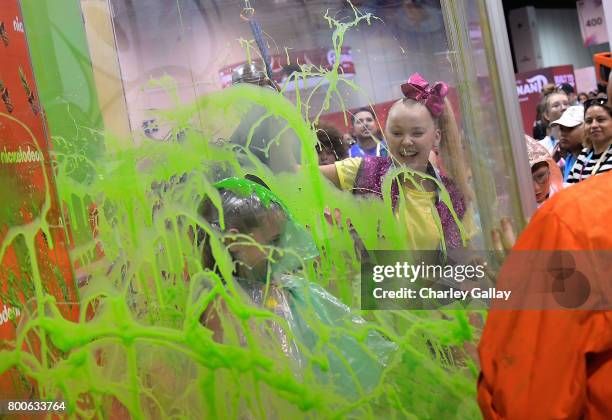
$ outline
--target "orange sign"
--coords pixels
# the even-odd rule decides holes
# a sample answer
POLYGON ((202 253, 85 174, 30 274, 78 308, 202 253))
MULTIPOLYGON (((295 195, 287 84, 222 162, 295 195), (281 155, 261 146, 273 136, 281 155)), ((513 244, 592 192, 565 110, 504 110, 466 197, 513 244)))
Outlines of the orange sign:
MULTIPOLYGON (((45 290, 56 297, 57 302, 77 302, 64 229, 61 222, 59 207, 51 170, 45 122, 38 98, 18 0, 4 0, 0 9, 0 111, 0 192, 2 199, 0 220, 0 348, 10 347, 16 333, 16 327, 31 305, 35 292, 33 278, 40 278, 45 290), (40 230, 27 230, 41 224, 40 220, 46 220, 49 228, 46 235, 40 230)), ((22 396, 28 384, 10 372, 0 376, 0 394, 5 397, 22 396)), ((72 319, 76 316, 78 308, 61 304, 64 315, 72 319)))

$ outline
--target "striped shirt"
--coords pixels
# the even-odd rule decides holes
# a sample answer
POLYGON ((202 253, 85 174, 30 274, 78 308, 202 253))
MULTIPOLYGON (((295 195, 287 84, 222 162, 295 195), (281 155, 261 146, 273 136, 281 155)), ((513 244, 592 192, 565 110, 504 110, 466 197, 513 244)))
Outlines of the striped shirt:
MULTIPOLYGON (((578 157, 566 182, 571 184, 580 182, 590 177, 598 162, 602 156, 602 154, 595 154, 593 149, 588 148, 584 148, 578 157)), ((606 154, 595 174, 600 174, 612 170, 612 145, 610 145, 606 151, 602 152, 606 154)))

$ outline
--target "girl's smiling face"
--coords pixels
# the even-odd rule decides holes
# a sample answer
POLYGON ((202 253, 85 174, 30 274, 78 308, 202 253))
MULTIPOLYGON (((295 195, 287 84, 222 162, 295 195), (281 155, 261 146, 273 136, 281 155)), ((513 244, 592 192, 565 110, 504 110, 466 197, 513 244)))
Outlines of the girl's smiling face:
POLYGON ((418 102, 400 100, 393 105, 389 112, 385 129, 387 143, 391 153, 398 162, 409 167, 414 170, 425 172, 427 167, 430 152, 434 146, 439 145, 441 133, 427 108, 418 102))

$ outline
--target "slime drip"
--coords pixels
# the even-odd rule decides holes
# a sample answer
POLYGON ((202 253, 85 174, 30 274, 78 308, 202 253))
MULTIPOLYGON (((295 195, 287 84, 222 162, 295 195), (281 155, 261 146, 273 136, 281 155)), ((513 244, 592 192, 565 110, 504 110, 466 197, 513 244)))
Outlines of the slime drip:
MULTIPOLYGON (((476 340, 466 312, 362 311, 360 315, 367 321, 359 325, 345 320, 332 326, 320 321, 316 307, 306 296, 302 321, 312 330, 314 346, 298 343, 300 362, 288 357, 274 331, 279 326, 291 340, 295 338, 287 320, 265 307, 254 306, 234 277, 233 261, 225 243, 229 235, 220 233, 197 213, 198 205, 206 196, 220 208, 215 182, 227 176, 256 175, 270 187, 297 223, 307 227, 320 254, 318 258, 306 258, 299 244, 289 242, 275 251, 301 257, 301 276, 325 288, 347 304, 358 307, 354 286, 358 283, 360 266, 353 235, 345 223, 348 218, 367 249, 408 249, 404 218, 395 218, 389 200, 358 200, 332 187, 319 173, 315 148, 316 137, 307 116, 311 95, 303 103, 298 92, 296 106, 274 91, 246 85, 210 94, 189 105, 180 104, 158 115, 182 134, 170 142, 145 141, 136 147, 107 136, 105 152, 89 163, 91 175, 81 182, 70 175, 74 162, 86 160, 80 155, 56 154, 55 178, 62 207, 65 232, 72 238, 71 256, 81 279, 78 322, 68 320, 41 281, 36 239, 42 231, 53 242, 46 217, 50 207, 49 182, 41 215, 25 225, 12 227, 0 247, 0 257, 13 242, 20 241, 28 252, 32 285, 10 281, 36 302, 33 308, 13 296, 11 302, 25 312, 15 342, 0 352, 0 372, 15 371, 35 385, 37 397, 66 401, 68 415, 87 418, 117 416, 137 418, 346 418, 461 418, 478 416, 475 400, 475 367, 462 347, 476 340), (282 132, 267 147, 284 147, 302 157, 298 172, 276 174, 252 155, 248 148, 216 141, 231 122, 238 122, 252 106, 263 106, 267 113, 257 124, 271 117, 283 121, 300 143, 280 145, 282 132), (397 346, 380 376, 371 376, 372 387, 362 383, 336 345, 340 337, 349 337, 365 354, 376 355, 366 344, 366 336, 373 330, 397 346), (199 228, 208 234, 218 271, 203 268, 200 248, 191 234, 199 228), (223 343, 201 324, 202 313, 213 306, 222 312, 223 343), (342 223, 330 225, 323 218, 325 207, 341 209, 342 223), (343 363, 348 373, 343 378, 333 377, 330 354, 343 363), (190 123, 205 114, 211 126, 195 130, 190 123), (348 383, 353 392, 341 392, 335 383, 348 383), (30 350, 33 339, 40 343, 39 351, 30 350)), ((288 82, 317 74, 328 81, 328 91, 312 122, 316 122, 334 97, 343 105, 337 86, 342 82, 358 88, 337 73, 344 32, 364 21, 369 24, 373 16, 354 10, 355 20, 345 24, 325 15, 333 31, 334 69, 325 73, 304 65, 288 82)), ((264 248, 247 235, 235 235, 233 239, 264 248)), ((449 197, 441 196, 450 207, 449 197)), ((230 185, 242 191, 244 186, 230 185)))

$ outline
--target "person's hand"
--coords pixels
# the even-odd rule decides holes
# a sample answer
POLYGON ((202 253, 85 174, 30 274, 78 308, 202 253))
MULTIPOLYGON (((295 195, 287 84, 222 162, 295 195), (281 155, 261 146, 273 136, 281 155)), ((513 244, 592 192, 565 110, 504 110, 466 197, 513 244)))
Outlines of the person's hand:
MULTIPOLYGON (((341 228, 342 228, 342 216, 341 211, 337 208, 334 209, 333 214, 333 219, 332 217, 332 213, 328 206, 324 210, 324 215, 325 219, 329 225, 333 226, 335 220, 335 225, 341 228)), ((347 227, 350 223, 350 219, 347 219, 347 227)))
POLYGON ((504 217, 500 222, 500 228, 493 228, 491 232, 494 250, 506 253, 511 250, 514 245, 516 241, 516 236, 513 229, 512 225, 509 219, 504 217))
POLYGON ((335 226, 341 230, 348 229, 354 244, 355 250, 356 255, 360 256, 364 255, 366 250, 365 245, 352 224, 351 219, 347 217, 343 223, 341 210, 336 207, 333 211, 333 215, 329 207, 326 207, 324 211, 324 217, 327 223, 331 226, 335 226))

